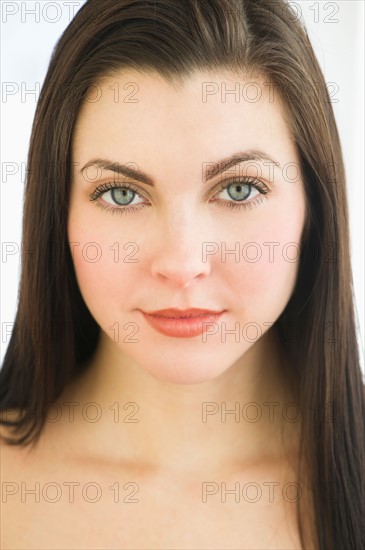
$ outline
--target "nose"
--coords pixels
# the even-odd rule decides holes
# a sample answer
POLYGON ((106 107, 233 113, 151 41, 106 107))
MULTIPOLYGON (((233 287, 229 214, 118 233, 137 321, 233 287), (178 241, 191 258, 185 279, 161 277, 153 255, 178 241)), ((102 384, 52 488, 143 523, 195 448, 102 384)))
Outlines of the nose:
POLYGON ((157 278, 175 288, 184 288, 191 285, 195 279, 202 279, 209 275, 211 267, 209 258, 203 258, 203 242, 209 240, 204 238, 204 233, 201 222, 196 221, 198 216, 193 216, 190 210, 190 216, 186 213, 174 217, 174 219, 167 220, 160 226, 158 235, 155 234, 159 241, 158 245, 154 247, 151 263, 151 272, 153 277, 157 278))

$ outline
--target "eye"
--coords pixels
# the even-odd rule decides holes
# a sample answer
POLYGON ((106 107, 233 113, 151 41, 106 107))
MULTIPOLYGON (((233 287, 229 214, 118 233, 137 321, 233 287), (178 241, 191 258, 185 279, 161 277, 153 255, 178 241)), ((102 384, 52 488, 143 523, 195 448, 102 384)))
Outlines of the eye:
POLYGON ((111 210, 113 214, 115 212, 122 213, 130 211, 134 211, 149 205, 143 202, 135 203, 138 206, 130 206, 136 197, 142 198, 143 196, 141 192, 136 190, 131 184, 118 185, 115 183, 106 183, 99 186, 90 196, 90 201, 96 201, 96 205, 105 210, 111 210), (97 200, 101 195, 103 199, 109 206, 106 206, 97 200))
POLYGON ((130 188, 124 187, 115 187, 103 193, 103 199, 110 204, 113 205, 117 204, 119 206, 129 206, 135 197, 136 195, 136 191, 130 188), (112 199, 112 203, 108 201, 108 194, 110 194, 110 198, 112 199))
POLYGON ((213 201, 220 205, 232 208, 242 208, 240 207, 251 208, 255 204, 261 203, 263 200, 263 196, 271 192, 264 183, 254 178, 245 177, 247 178, 238 178, 224 185, 221 185, 219 194, 224 194, 227 200, 217 199, 213 201), (255 200, 247 200, 249 199, 257 199, 255 200))
MULTIPOLYGON (((96 205, 105 211, 111 211, 112 214, 116 213, 120 214, 137 211, 149 205, 149 203, 143 202, 143 198, 146 198, 140 189, 135 188, 132 184, 119 184, 116 182, 109 182, 98 186, 90 196, 90 201, 95 201, 96 205), (137 197, 142 200, 132 205, 132 203, 137 197), (96 199, 102 196, 104 204, 96 199)), ((215 198, 212 202, 225 207, 234 208, 251 208, 255 205, 263 201, 263 196, 271 192, 264 183, 254 178, 245 177, 247 178, 238 178, 226 184, 220 185, 218 194, 226 194, 224 200, 220 198, 215 198)))

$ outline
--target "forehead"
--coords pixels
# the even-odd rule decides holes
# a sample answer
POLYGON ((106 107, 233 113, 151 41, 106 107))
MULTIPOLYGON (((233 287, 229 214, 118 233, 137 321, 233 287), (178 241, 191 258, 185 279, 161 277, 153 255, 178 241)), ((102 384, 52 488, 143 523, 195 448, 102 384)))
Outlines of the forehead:
POLYGON ((280 154, 280 149, 286 149, 287 153, 295 155, 293 140, 286 122, 284 105, 278 93, 265 77, 248 77, 226 71, 212 72, 196 72, 190 77, 185 78, 182 83, 170 84, 156 72, 144 73, 130 69, 117 72, 112 76, 105 77, 91 88, 77 118, 73 139, 73 153, 84 160, 91 154, 109 157, 121 162, 137 161, 150 154, 160 160, 169 155, 175 158, 184 155, 204 157, 218 157, 225 153, 230 154, 232 150, 251 149, 270 149, 273 154, 280 154))

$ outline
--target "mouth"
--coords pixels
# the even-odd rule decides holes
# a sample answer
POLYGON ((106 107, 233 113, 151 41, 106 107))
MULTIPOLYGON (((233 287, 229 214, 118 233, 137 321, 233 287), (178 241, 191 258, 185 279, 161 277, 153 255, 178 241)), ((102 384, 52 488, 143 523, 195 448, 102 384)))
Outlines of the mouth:
POLYGON ((174 308, 166 308, 168 309, 163 309, 150 312, 142 312, 144 313, 158 317, 169 318, 189 318, 202 317, 210 315, 217 315, 224 312, 222 311, 216 311, 207 309, 195 308, 190 308, 185 310, 181 310, 174 308))
POLYGON ((188 310, 179 310, 170 308, 147 313, 141 310, 144 317, 150 326, 166 336, 181 338, 191 338, 203 334, 210 327, 219 321, 225 310, 218 311, 196 308, 192 308, 188 310))

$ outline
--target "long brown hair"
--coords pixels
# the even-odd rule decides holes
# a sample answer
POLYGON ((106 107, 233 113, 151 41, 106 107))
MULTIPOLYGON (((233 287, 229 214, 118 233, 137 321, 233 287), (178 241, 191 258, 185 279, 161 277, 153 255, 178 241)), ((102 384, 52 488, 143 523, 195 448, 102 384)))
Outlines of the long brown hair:
MULTIPOLYGON (((135 68, 142 71, 156 71, 171 83, 181 81, 193 71, 224 68, 247 75, 264 75, 284 101, 286 116, 299 154, 309 209, 302 245, 297 282, 292 297, 274 327, 286 351, 301 410, 320 411, 313 422, 313 415, 303 414, 300 445, 301 464, 310 477, 311 486, 317 490, 313 503, 313 521, 316 543, 321 550, 364 548, 364 428, 365 398, 355 325, 353 288, 349 246, 349 226, 344 167, 338 133, 326 85, 305 29, 284 0, 87 0, 55 46, 37 107, 30 142, 23 222, 23 255, 18 307, 15 322, 0 374, 0 396, 2 412, 17 409, 24 413, 17 420, 1 419, 2 424, 12 427, 17 439, 5 438, 8 444, 33 445, 38 440, 46 419, 47 405, 55 401, 72 377, 81 370, 96 349, 100 329, 84 302, 77 284, 67 236, 68 205, 71 179, 71 139, 77 115, 90 87, 103 77, 123 68, 135 68), (321 413, 331 408, 331 419, 321 413)), ((298 500, 297 516, 301 541, 305 548, 304 515, 298 500)))

